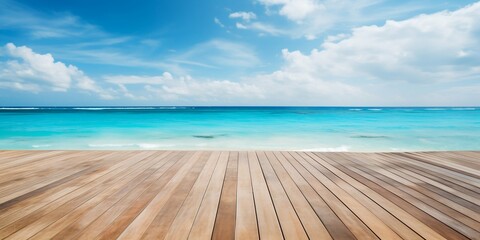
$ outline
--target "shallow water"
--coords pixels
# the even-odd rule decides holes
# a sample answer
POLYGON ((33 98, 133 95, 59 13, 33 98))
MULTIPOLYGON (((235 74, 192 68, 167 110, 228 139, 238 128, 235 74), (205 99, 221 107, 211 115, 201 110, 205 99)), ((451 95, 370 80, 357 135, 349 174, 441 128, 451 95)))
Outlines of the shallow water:
POLYGON ((329 151, 406 151, 429 150, 480 150, 480 108, 466 107, 391 108, 377 107, 193 107, 123 107, 29 108, 5 108, 0 108, 0 149, 225 149, 306 150, 329 151))

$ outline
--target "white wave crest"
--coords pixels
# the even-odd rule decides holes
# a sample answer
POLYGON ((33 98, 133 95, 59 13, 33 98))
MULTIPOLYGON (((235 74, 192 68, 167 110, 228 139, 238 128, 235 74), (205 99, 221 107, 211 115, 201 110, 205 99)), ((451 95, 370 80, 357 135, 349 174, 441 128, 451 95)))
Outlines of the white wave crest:
POLYGON ((139 147, 145 149, 152 149, 159 148, 162 146, 159 144, 143 143, 139 143, 141 144, 135 144, 139 147))
POLYGON ((318 148, 302 149, 299 151, 305 151, 322 152, 344 152, 349 151, 351 147, 350 146, 342 145, 343 146, 335 147, 326 147, 318 148))
POLYGON ((94 148, 131 148, 150 149, 157 149, 170 147, 174 147, 176 145, 171 145, 152 143, 108 143, 102 144, 104 143, 100 143, 98 144, 88 144, 89 147, 94 148))
POLYGON ((32 148, 44 148, 52 146, 49 144, 39 144, 37 145, 32 145, 32 148))
POLYGON ((131 147, 136 145, 133 144, 88 144, 89 147, 97 148, 112 147, 131 147))
POLYGON ((0 110, 35 110, 40 108, 26 107, 0 107, 0 110))

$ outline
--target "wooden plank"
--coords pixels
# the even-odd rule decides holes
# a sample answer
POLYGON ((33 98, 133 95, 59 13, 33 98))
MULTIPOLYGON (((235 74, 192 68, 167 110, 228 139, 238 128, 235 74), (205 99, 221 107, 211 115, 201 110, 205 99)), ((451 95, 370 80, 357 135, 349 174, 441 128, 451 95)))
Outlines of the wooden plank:
POLYGON ((202 202, 188 237, 190 239, 211 239, 213 231, 217 209, 220 199, 221 192, 228 162, 228 152, 221 152, 218 162, 206 191, 202 202))
POLYGON ((150 187, 138 198, 132 203, 109 225, 98 235, 96 239, 114 239, 118 238, 127 227, 143 212, 148 205, 158 194, 165 186, 175 175, 182 166, 184 166, 184 162, 188 156, 187 153, 189 152, 177 152, 177 154, 172 157, 169 162, 173 164, 168 166, 164 171, 159 179, 150 187))
MULTIPOLYGON (((417 171, 413 170, 407 166, 403 165, 396 161, 390 158, 385 155, 371 155, 372 158, 378 161, 387 162, 394 165, 399 166, 398 171, 402 171, 401 175, 411 176, 417 182, 423 182, 422 186, 432 191, 438 190, 447 194, 458 196, 455 192, 460 192, 464 196, 469 196, 467 199, 454 197, 453 200, 466 200, 464 201, 460 201, 464 206, 472 209, 476 211, 480 211, 480 204, 476 203, 472 198, 480 198, 479 191, 475 190, 473 191, 453 183, 449 181, 442 178, 437 177, 443 174, 437 174, 433 175, 428 173, 429 171, 428 169, 421 171, 417 171), (452 193, 449 189, 456 191, 452 193), (465 201, 469 201, 465 204, 463 204, 465 201), (440 187, 445 185, 445 188, 440 187)), ((470 182, 476 189, 475 184, 480 185, 480 181, 475 180, 470 182)))
POLYGON ((461 151, 455 151, 453 152, 433 152, 425 153, 432 156, 437 157, 441 156, 445 159, 452 161, 456 161, 460 163, 466 163, 473 164, 472 168, 480 168, 480 163, 478 160, 480 157, 477 152, 461 151))
POLYGON ((461 157, 461 154, 456 154, 452 157, 451 153, 446 152, 436 153, 440 156, 439 157, 435 157, 434 155, 423 152, 410 152, 405 154, 416 156, 423 159, 427 159, 430 161, 437 162, 437 158, 441 159, 441 161, 449 164, 453 164, 454 166, 452 167, 457 167, 461 170, 465 171, 465 169, 470 169, 466 171, 472 173, 473 171, 474 176, 478 176, 479 170, 478 170, 480 166, 479 166, 478 162, 462 161, 460 157, 461 157))
MULTIPOLYGON (((33 224, 27 226, 9 236, 7 239, 21 239, 30 238, 39 232, 45 230, 44 232, 37 236, 41 239, 43 234, 50 236, 49 235, 56 233, 62 229, 62 227, 76 220, 76 214, 82 214, 83 211, 76 210, 80 207, 87 209, 96 205, 96 203, 100 201, 122 187, 122 183, 130 182, 133 179, 150 163, 148 158, 155 152, 149 152, 136 157, 140 160, 144 159, 128 174, 115 179, 115 182, 110 182, 109 188, 103 188, 107 186, 101 186, 94 192, 91 195, 87 194, 81 196, 73 199, 60 207, 42 216, 33 224), (63 221, 59 219, 68 219, 69 220, 63 221), (109 189, 106 191, 103 189, 109 189)), ((30 221, 27 217, 25 220, 30 221)))
POLYGON ((235 239, 239 240, 248 239, 259 239, 255 206, 252 185, 250 170, 249 164, 246 152, 240 152, 239 155, 238 172, 237 195, 236 223, 235 234, 235 239))
MULTIPOLYGON (((350 195, 355 196, 355 199, 368 209, 390 228, 396 233, 400 236, 405 239, 423 239, 420 236, 398 219, 395 217, 395 213, 391 213, 387 211, 379 205, 374 201, 367 195, 359 189, 356 188, 347 181, 348 176, 339 171, 335 168, 326 168, 321 165, 312 164, 319 170, 328 178, 337 185, 345 191, 349 193, 350 195)), ((307 158, 309 154, 305 154, 303 157, 307 158)), ((335 161, 340 161, 340 159, 336 158, 335 161)))
POLYGON ((141 237, 155 218, 157 213, 161 210, 175 189, 193 166, 198 159, 197 159, 200 152, 189 152, 184 159, 185 159, 185 163, 177 172, 173 177, 141 213, 125 230, 119 237, 119 239, 137 239, 141 237))
POLYGON ((114 239, 118 238, 139 239, 284 239, 374 239, 378 238, 429 239, 477 239, 480 234, 480 192, 480 152, 465 151, 457 152, 376 153, 255 152, 147 151, 102 151, 0 151, 0 196, 7 200, 0 204, 0 239, 114 239))
POLYGON ((209 152, 202 152, 198 160, 181 182, 172 193, 162 209, 158 213, 155 218, 149 226, 145 233, 143 234, 142 239, 164 239, 165 235, 167 234, 168 230, 177 214, 180 208, 194 184, 203 168, 209 156, 209 152))
MULTIPOLYGON (((445 237, 460 239, 465 239, 465 237, 429 215, 385 189, 376 183, 342 166, 337 166, 335 167, 349 175, 343 178, 347 180, 358 189, 360 189, 372 199, 381 205, 387 210, 394 213, 395 216, 423 237, 427 239, 445 239, 445 237)), ((328 158, 331 156, 340 157, 338 156, 325 153, 320 154, 315 152, 316 157, 309 153, 316 160, 325 167, 332 169, 334 168, 330 165, 336 162, 328 158)))
POLYGON ((407 169, 414 172, 425 176, 433 180, 438 181, 446 181, 452 188, 461 189, 467 189, 474 192, 480 192, 480 185, 477 186, 471 181, 467 178, 464 178, 465 176, 453 171, 448 170, 435 166, 415 161, 413 162, 409 159, 403 156, 394 155, 390 154, 381 154, 382 158, 396 159, 395 163, 392 163, 392 165, 407 169))
POLYGON ((299 161, 293 157, 292 153, 284 153, 287 159, 310 185, 323 199, 333 211, 348 228, 357 239, 378 239, 378 237, 359 219, 357 215, 353 214, 349 208, 327 188, 303 165, 299 161))
MULTIPOLYGON (((100 216, 94 220, 90 221, 87 226, 78 227, 77 225, 74 229, 80 230, 76 233, 68 233, 68 239, 94 239, 102 232, 118 217, 127 210, 127 208, 134 204, 134 202, 139 200, 141 196, 147 193, 154 183, 155 184, 176 161, 171 152, 166 152, 156 157, 157 163, 151 168, 157 170, 147 180, 143 182, 141 186, 137 187, 126 197, 121 200, 106 211, 100 216)), ((74 226, 70 226, 71 229, 74 226)))
MULTIPOLYGON (((72 158, 85 155, 85 152, 74 151, 76 152, 66 152, 62 154, 46 157, 39 160, 33 161, 28 161, 27 163, 13 166, 0 172, 0 187, 11 181, 18 182, 22 180, 29 180, 33 177, 38 176, 43 176, 42 171, 50 170, 53 166, 53 168, 69 167, 63 163, 68 162, 72 158)), ((94 151, 96 152, 89 152, 89 153, 98 155, 99 154, 105 154, 105 153, 94 151)), ((76 164, 83 163, 83 161, 77 162, 76 164)))
MULTIPOLYGON (((454 152, 447 152, 445 153, 453 158, 460 158, 465 161, 476 165, 476 168, 480 168, 480 163, 479 158, 480 160, 480 155, 478 152, 468 151, 458 151, 454 152)), ((435 155, 435 153, 437 152, 433 152, 434 157, 435 155)))
POLYGON ((34 163, 43 160, 43 161, 47 160, 48 162, 48 157, 52 156, 61 155, 65 155, 69 153, 73 153, 74 152, 54 151, 31 151, 33 152, 27 151, 15 151, 13 152, 9 152, 9 154, 2 157, 0 157, 0 169, 1 171, 0 176, 3 176, 3 174, 9 173, 16 170, 16 169, 21 168, 27 166, 31 163, 34 163))
POLYGON ((108 189, 106 189, 80 206, 52 224, 42 230, 30 239, 63 239, 76 234, 81 231, 84 227, 88 226, 90 222, 94 220, 108 209, 119 201, 136 188, 152 174, 153 174, 154 170, 150 168, 151 164, 155 164, 154 157, 150 162, 131 174, 130 180, 121 181, 114 186, 108 189))
MULTIPOLYGON (((16 233, 8 237, 15 238, 19 238, 30 237, 67 214, 99 193, 103 191, 105 187, 114 187, 119 184, 121 179, 125 179, 128 180, 127 175, 118 175, 115 177, 110 179, 102 185, 97 185, 92 189, 83 189, 83 191, 77 191, 67 198, 63 198, 49 204, 43 208, 38 210, 11 224, 7 227, 0 230, 0 238, 5 234, 10 234, 15 231, 17 231, 16 233), (34 220, 36 224, 29 224, 33 222, 34 220)), ((138 162, 135 167, 129 169, 124 173, 129 173, 134 171, 143 166, 147 157, 153 154, 153 152, 147 152, 131 156, 136 159, 143 160, 138 162)))
MULTIPOLYGON (((302 193, 316 213, 327 229, 331 236, 335 239, 356 239, 352 233, 323 199, 324 194, 320 195, 318 194, 287 159, 294 161, 293 157, 286 153, 275 152, 275 155, 279 161, 291 178, 296 186, 300 189, 302 193)), ((280 178, 285 181, 288 181, 288 178, 280 178)), ((306 226, 307 231, 308 233, 308 229, 306 226)))
POLYGON ((117 192, 105 193, 115 188, 107 189, 73 211, 65 216, 71 216, 71 217, 63 220, 61 225, 57 222, 51 225, 33 238, 42 239, 42 238, 59 239, 72 238, 77 234, 78 234, 100 216, 123 199, 129 196, 135 196, 137 191, 141 189, 143 184, 148 184, 148 179, 155 173, 158 168, 155 166, 165 164, 167 161, 158 161, 169 154, 165 152, 159 155, 156 154, 150 157, 151 161, 146 166, 140 170, 142 172, 130 181, 125 183, 123 186, 118 186, 117 192), (67 225, 70 219, 71 224, 67 225), (57 230, 61 228, 61 232, 57 230), (49 232, 48 229, 52 229, 49 232))
MULTIPOLYGON (((480 234, 473 229, 480 229, 480 224, 472 219, 464 215, 459 213, 448 207, 438 202, 434 199, 429 198, 422 194, 414 190, 416 184, 410 182, 381 168, 376 168, 376 172, 363 167, 362 168, 369 176, 373 177, 374 181, 382 185, 386 189, 393 193, 432 216, 449 226, 458 231, 471 238, 473 236, 480 235, 480 234), (408 187, 404 187, 402 183, 408 184, 408 187), (394 179, 390 180, 388 177, 394 179), (471 228, 467 227, 466 225, 470 226, 471 228)), ((351 170, 356 172, 354 169, 351 170)))
POLYGON ((0 202, 5 202, 29 192, 42 188, 65 177, 77 172, 90 168, 98 163, 102 161, 101 157, 105 153, 97 152, 88 152, 87 159, 89 160, 83 160, 84 155, 80 155, 83 153, 78 152, 75 154, 69 154, 65 157, 61 155, 60 156, 52 157, 51 162, 45 162, 40 165, 34 165, 23 170, 29 172, 25 174, 18 172, 14 172, 15 177, 11 176, 6 178, 12 178, 11 182, 8 186, 2 187, 2 191, 0 193, 0 202))
POLYGON ((214 171, 216 167, 220 154, 219 152, 213 152, 210 156, 208 161, 204 169, 198 178, 196 182, 182 206, 174 221, 168 230, 165 239, 179 239, 177 240, 187 239, 189 233, 191 229, 201 203, 204 197, 208 186, 212 177, 214 171))
MULTIPOLYGON (((112 152, 108 153, 106 152, 101 157, 104 161, 104 162, 90 169, 90 171, 75 179, 70 181, 67 183, 57 182, 28 193, 4 203, 0 204, 0 219, 7 219, 11 214, 15 214, 15 216, 20 217, 27 212, 31 212, 79 188, 83 185, 90 182, 99 177, 104 173, 114 169, 113 164, 120 165, 122 161, 118 161, 118 158, 114 158, 114 156, 118 156, 119 152, 112 152), (21 213, 17 212, 21 210, 21 213)), ((122 157, 127 157, 128 155, 123 154, 122 157)))
POLYGON ((431 153, 425 152, 418 152, 417 155, 421 155, 422 157, 433 158, 441 157, 441 158, 449 161, 450 162, 455 162, 455 163, 463 165, 470 168, 476 169, 480 168, 480 163, 477 161, 468 156, 461 152, 449 153, 451 152, 429 152, 431 153))
POLYGON ((418 169, 423 172, 430 172, 434 173, 439 176, 447 176, 463 182, 469 185, 474 186, 478 189, 480 186, 480 181, 473 177, 465 175, 453 170, 445 168, 441 166, 434 165, 421 161, 417 161, 412 159, 407 156, 394 153, 386 154, 384 153, 379 155, 385 158, 394 159, 395 161, 395 165, 401 165, 408 166, 418 169))
POLYGON ((296 185, 290 177, 290 176, 279 162, 276 157, 272 152, 267 152, 266 154, 269 161, 278 178, 284 189, 286 194, 290 200, 307 234, 309 239, 332 239, 329 233, 324 225, 318 217, 315 212, 310 205, 296 185))
POLYGON ((237 187, 238 156, 238 152, 231 152, 229 156, 229 160, 224 180, 220 202, 218 207, 216 219, 213 232, 212 239, 220 240, 235 239, 235 228, 237 196, 236 197, 237 187))
POLYGON ((33 154, 29 154, 24 157, 23 156, 19 157, 14 157, 13 160, 7 159, 10 161, 5 161, 0 164, 0 168, 3 172, 12 168, 18 167, 22 167, 26 164, 28 164, 32 162, 44 160, 49 160, 50 157, 67 154, 73 153, 74 152, 56 151, 42 151, 39 153, 33 154))
POLYGON ((258 223, 259 233, 261 239, 283 239, 283 236, 274 206, 261 168, 255 152, 248 152, 248 158, 250 169, 252 181, 252 186, 254 195, 254 199, 256 210, 258 223))
MULTIPOLYGON (((404 169, 399 168, 399 171, 403 172, 403 173, 414 177, 428 184, 439 188, 445 191, 460 197, 476 205, 480 205, 480 193, 472 192, 461 191, 457 189, 455 189, 447 185, 442 182, 438 182, 431 179, 420 174, 404 169)), ((385 158, 377 158, 382 161, 386 161, 389 159, 385 158)))
MULTIPOLYGON (((257 156, 265 178, 276 211, 282 230, 285 239, 309 239, 298 216, 279 180, 268 160, 266 157, 264 152, 257 152, 257 156)), ((328 233, 325 235, 329 237, 328 233)))
POLYGON ((303 155, 303 159, 297 158, 308 170, 314 173, 315 177, 319 180, 334 194, 356 215, 379 237, 382 239, 401 239, 399 235, 396 233, 389 227, 370 210, 360 203, 357 199, 358 195, 354 193, 350 193, 345 191, 319 171, 317 163, 312 159, 303 155))
POLYGON ((473 177, 477 179, 477 181, 480 181, 480 170, 475 169, 444 160, 443 158, 435 158, 435 160, 432 159, 419 156, 414 153, 396 153, 399 155, 406 156, 412 159, 419 161, 425 162, 430 164, 433 165, 441 166, 442 168, 446 168, 460 173, 469 176, 473 177))
MULTIPOLYGON (((7 175, 1 178, 9 180, 3 182, 1 185, 3 185, 0 191, 0 204, 11 199, 22 195, 28 192, 44 186, 48 184, 71 174, 85 169, 92 165, 86 161, 75 161, 70 164, 65 162, 71 158, 78 157, 81 153, 76 152, 76 153, 55 156, 50 158, 51 162, 42 163, 42 165, 38 165, 32 164, 32 166, 27 165, 27 166, 21 169, 28 172, 26 176, 22 176, 22 173, 17 171, 12 172, 13 175, 7 175), (18 178, 13 176, 18 174, 18 178)), ((99 153, 95 152, 89 152, 88 159, 91 160, 96 160, 99 153)), ((8 172, 11 170, 7 170, 4 172, 8 172)))
MULTIPOLYGON (((371 175, 393 186, 391 192, 401 190, 416 198, 421 200, 426 204, 433 206, 440 211, 438 214, 446 213, 448 215, 453 219, 446 220, 456 222, 458 219, 474 229, 480 229, 480 224, 476 221, 480 221, 480 214, 453 201, 449 198, 444 197, 423 187, 422 184, 417 184, 416 179, 402 173, 396 169, 392 168, 384 168, 381 163, 374 160, 373 156, 359 155, 366 159, 372 159, 369 164, 374 164, 374 166, 378 166, 374 171, 368 168, 365 168, 365 165, 361 166, 354 164, 358 168, 362 169, 371 175)), ((419 206, 423 206, 421 203, 413 205, 419 206)), ((397 193, 398 197, 403 193, 397 193)), ((408 199, 412 199, 410 197, 406 196, 408 199)), ((415 202, 417 200, 410 200, 415 202)))
POLYGON ((10 161, 13 158, 17 158, 29 155, 35 155, 40 153, 40 151, 30 151, 12 150, 1 150, 0 155, 0 164, 4 162, 10 161))
MULTIPOLYGON (((1 220, 0 229, 4 228, 16 221, 27 216, 29 220, 36 219, 32 216, 39 216, 38 214, 47 212, 78 196, 87 193, 94 192, 93 188, 109 179, 110 175, 107 174, 112 172, 112 176, 121 171, 129 171, 124 168, 127 161, 121 161, 113 167, 108 169, 112 171, 106 171, 105 175, 101 175, 102 171, 96 172, 97 169, 93 169, 93 175, 84 174, 86 178, 82 179, 81 177, 77 178, 78 181, 71 181, 66 185, 62 184, 37 195, 33 194, 31 198, 22 199, 16 202, 11 202, 13 204, 4 208, 0 216, 1 220), (56 188, 58 192, 53 192, 49 190, 55 191, 56 188), (99 173, 98 175, 94 173, 99 173)), ((109 155, 111 161, 117 160, 120 153, 116 152, 112 155, 109 155)), ((20 227, 21 226, 18 222, 12 226, 20 227)), ((124 157, 128 157, 128 155, 123 154, 124 157)))

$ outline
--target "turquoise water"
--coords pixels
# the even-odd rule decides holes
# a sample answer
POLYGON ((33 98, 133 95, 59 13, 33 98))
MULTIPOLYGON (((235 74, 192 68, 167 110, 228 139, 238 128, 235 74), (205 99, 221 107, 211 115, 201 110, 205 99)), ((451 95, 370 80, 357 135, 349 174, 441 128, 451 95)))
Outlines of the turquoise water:
POLYGON ((0 108, 0 149, 212 149, 245 150, 249 149, 282 150, 353 151, 476 150, 480 150, 480 108, 419 108, 345 107, 339 108, 315 107, 154 107, 126 108, 103 108, 0 108))

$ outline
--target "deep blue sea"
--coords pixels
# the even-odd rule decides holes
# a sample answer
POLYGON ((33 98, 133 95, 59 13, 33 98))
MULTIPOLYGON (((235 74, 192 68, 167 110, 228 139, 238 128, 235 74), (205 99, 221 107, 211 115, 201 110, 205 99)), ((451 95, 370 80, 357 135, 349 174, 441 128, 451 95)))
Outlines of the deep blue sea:
POLYGON ((273 150, 357 151, 403 151, 438 150, 480 150, 480 107, 407 107, 397 108, 375 107, 71 107, 38 107, 24 108, 2 107, 0 111, 0 149, 205 149, 246 150, 250 149, 273 150))

